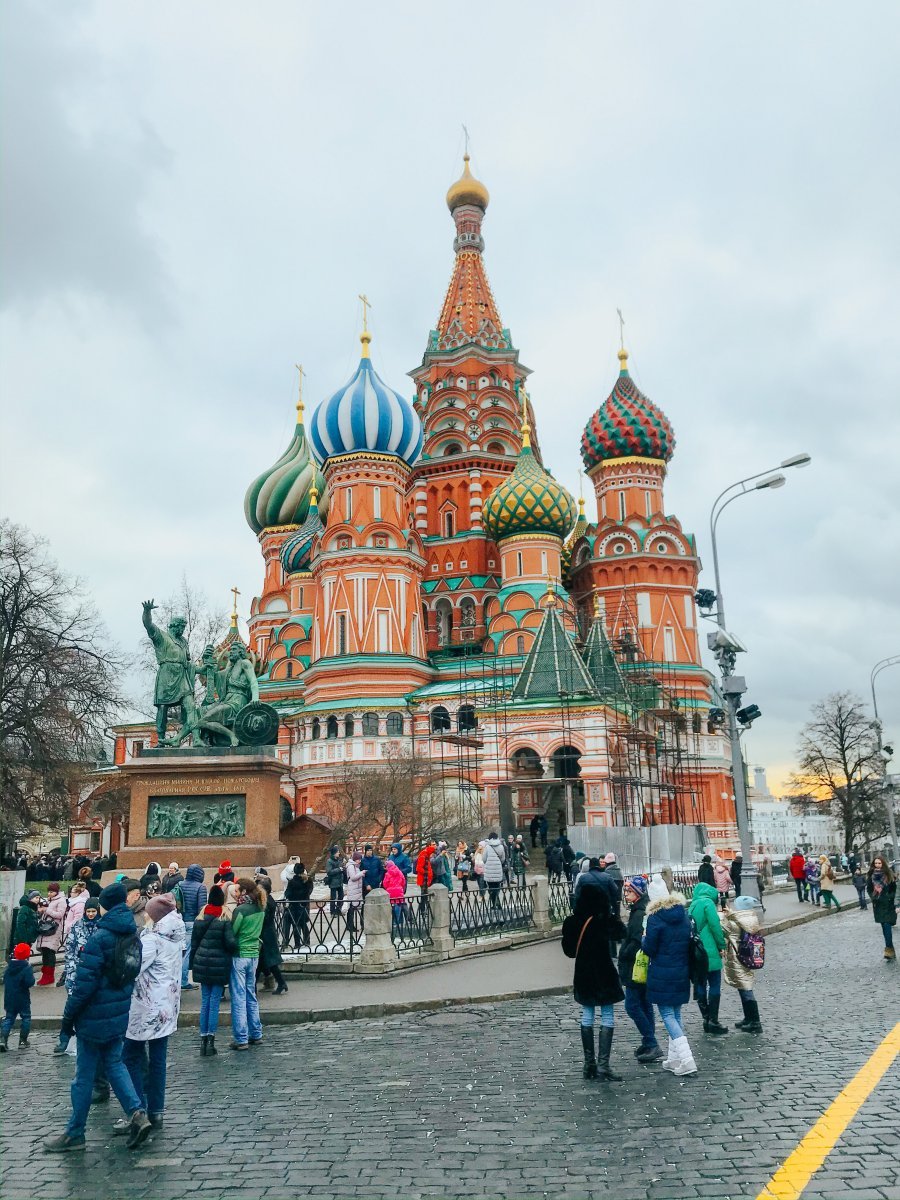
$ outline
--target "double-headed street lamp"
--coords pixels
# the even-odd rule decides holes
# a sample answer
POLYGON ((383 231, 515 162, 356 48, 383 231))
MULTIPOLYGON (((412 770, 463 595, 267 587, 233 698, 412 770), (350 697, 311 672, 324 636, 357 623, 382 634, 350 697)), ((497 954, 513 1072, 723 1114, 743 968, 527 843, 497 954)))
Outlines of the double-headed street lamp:
POLYGON ((881 765, 881 789, 885 802, 892 847, 892 858, 895 863, 900 859, 893 802, 893 793, 887 782, 887 763, 892 754, 886 752, 882 737, 882 725, 878 712, 875 684, 875 680, 880 673, 891 666, 900 665, 900 654, 883 659, 874 665, 870 677, 870 683, 875 721, 875 726, 878 752, 881 765))
POLYGON ((802 453, 783 460, 777 468, 760 472, 735 482, 723 490, 713 504, 710 515, 710 530, 716 591, 712 595, 707 591, 697 592, 697 602, 704 615, 717 620, 718 632, 708 634, 708 646, 714 653, 722 675, 722 690, 726 703, 731 753, 736 816, 743 860, 742 877, 742 892, 759 899, 757 873, 753 858, 748 806, 740 739, 740 727, 748 728, 761 713, 756 705, 740 708, 742 696, 747 689, 745 677, 733 674, 737 654, 746 650, 745 646, 727 631, 720 575, 717 541, 717 525, 722 512, 734 500, 757 491, 782 487, 786 482, 785 469, 807 466, 811 460, 810 454, 802 453), (710 611, 715 604, 715 612, 710 611))

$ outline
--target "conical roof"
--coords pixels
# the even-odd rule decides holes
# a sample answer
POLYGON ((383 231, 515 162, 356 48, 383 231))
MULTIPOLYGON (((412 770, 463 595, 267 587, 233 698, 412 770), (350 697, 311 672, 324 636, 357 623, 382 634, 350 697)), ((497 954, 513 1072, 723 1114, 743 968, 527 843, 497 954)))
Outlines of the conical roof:
POLYGON ((624 703, 628 698, 624 677, 607 636, 602 616, 598 614, 594 619, 581 655, 600 696, 613 702, 620 701, 624 703))
POLYGON ((565 629, 556 604, 548 604, 533 645, 512 691, 512 699, 517 700, 559 699, 562 694, 568 697, 596 695, 595 686, 579 653, 565 629))
POLYGON ((285 541, 280 553, 281 563, 286 574, 308 571, 310 567, 313 543, 324 530, 324 525, 319 514, 317 493, 314 488, 310 494, 308 515, 298 530, 285 541))

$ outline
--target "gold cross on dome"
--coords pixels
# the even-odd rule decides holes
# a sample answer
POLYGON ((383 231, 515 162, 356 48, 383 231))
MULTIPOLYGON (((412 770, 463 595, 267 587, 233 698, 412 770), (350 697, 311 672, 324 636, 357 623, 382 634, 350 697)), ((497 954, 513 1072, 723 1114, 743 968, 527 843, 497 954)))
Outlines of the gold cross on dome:
POLYGON ((231 589, 230 590, 233 596, 233 608, 231 616, 232 621, 232 625, 236 627, 238 615, 237 608, 237 597, 241 594, 236 586, 231 589))
POLYGON ((301 364, 295 364, 298 374, 298 399, 296 407, 297 408, 298 420, 302 417, 304 410, 302 391, 303 385, 304 369, 301 364))
POLYGON ((372 307, 372 305, 368 298, 365 294, 359 294, 358 298, 362 302, 363 310, 363 332, 368 332, 367 317, 368 309, 372 307))
POLYGON ((465 144, 465 156, 468 157, 469 151, 469 141, 470 137, 469 133, 465 124, 463 124, 462 129, 464 134, 465 144))

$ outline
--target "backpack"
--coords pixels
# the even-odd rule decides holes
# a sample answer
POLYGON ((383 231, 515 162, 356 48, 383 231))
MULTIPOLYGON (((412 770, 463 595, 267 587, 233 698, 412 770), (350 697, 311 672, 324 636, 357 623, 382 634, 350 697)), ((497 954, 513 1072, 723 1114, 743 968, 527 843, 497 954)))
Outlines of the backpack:
POLYGON ((121 989, 134 982, 139 974, 142 960, 142 948, 139 934, 135 933, 116 936, 116 941, 112 957, 105 971, 106 980, 113 989, 121 989))
POLYGON ((737 957, 742 966, 751 970, 758 970, 763 968, 765 960, 765 940, 764 935, 758 932, 751 933, 743 930, 739 939, 737 949, 737 957))
POLYGON ((706 981, 709 973, 709 964, 707 954, 693 918, 690 918, 690 935, 688 947, 688 967, 690 981, 695 984, 701 984, 706 981))

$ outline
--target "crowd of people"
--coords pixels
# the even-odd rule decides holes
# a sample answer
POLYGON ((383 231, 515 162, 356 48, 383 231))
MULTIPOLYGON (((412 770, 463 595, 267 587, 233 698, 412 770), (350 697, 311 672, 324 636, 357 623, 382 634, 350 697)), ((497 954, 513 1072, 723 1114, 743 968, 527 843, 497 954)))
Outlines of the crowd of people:
POLYGON ((83 853, 64 855, 58 850, 37 854, 31 854, 21 850, 0 859, 0 871, 26 871, 26 882, 70 881, 77 878, 84 867, 88 867, 92 878, 99 880, 104 872, 117 869, 117 854, 83 853))
MULTIPOLYGON (((135 1148, 164 1123, 168 1042, 177 1027, 183 991, 200 987, 199 1054, 215 1056, 220 1004, 229 990, 232 1051, 243 1052, 263 1044, 260 991, 288 991, 281 968, 283 936, 298 949, 309 942, 309 912, 315 876, 294 856, 281 873, 285 914, 280 932, 272 881, 262 866, 253 877, 236 877, 230 861, 222 861, 209 889, 201 866, 150 863, 139 879, 121 875, 102 888, 95 863, 73 860, 68 882, 47 880, 46 891, 27 887, 16 911, 7 952, 0 1051, 6 1053, 14 1026, 19 1022, 19 1048, 29 1047, 32 986, 65 987, 66 998, 54 1055, 77 1052, 71 1116, 64 1132, 44 1143, 48 1153, 82 1149, 89 1108, 115 1094, 125 1113, 113 1126, 135 1148), (40 955, 40 979, 30 963, 40 955)), ((570 881, 572 913, 563 924, 562 947, 574 961, 573 995, 580 1006, 584 1078, 618 1081, 611 1057, 618 1003, 639 1034, 636 1058, 682 1076, 698 1071, 685 1031, 682 1011, 692 998, 701 1012, 704 1034, 715 1039, 730 1033, 722 1019, 723 983, 736 992, 743 1014, 733 1028, 750 1036, 763 1030, 753 984, 766 959, 760 900, 741 893, 741 864, 705 856, 689 900, 659 874, 624 876, 613 853, 593 858, 574 852, 563 831, 544 851, 549 878, 570 881), (659 1044, 657 1020, 668 1037, 666 1051, 659 1044)), ((397 841, 383 859, 371 844, 346 855, 338 845, 330 847, 324 871, 329 910, 363 926, 365 896, 375 888, 384 888, 399 921, 412 879, 424 895, 435 885, 487 894, 492 904, 503 886, 523 882, 531 859, 522 834, 503 838, 495 831, 476 843, 429 840, 413 859, 397 841)), ((885 959, 894 959, 893 930, 896 923, 896 880, 887 860, 876 854, 866 872, 859 860, 847 862, 863 910, 870 906, 885 938, 885 959)), ((801 902, 834 904, 834 865, 826 856, 804 856, 798 848, 788 867, 801 902)))

